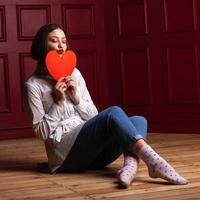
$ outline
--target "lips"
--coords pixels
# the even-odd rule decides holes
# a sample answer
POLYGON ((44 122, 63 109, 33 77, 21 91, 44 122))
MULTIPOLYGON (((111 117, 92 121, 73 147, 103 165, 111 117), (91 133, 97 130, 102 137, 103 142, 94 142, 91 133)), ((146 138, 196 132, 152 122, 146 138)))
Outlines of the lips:
POLYGON ((59 53, 57 54, 63 55, 64 51, 65 50, 61 49, 57 51, 59 53))

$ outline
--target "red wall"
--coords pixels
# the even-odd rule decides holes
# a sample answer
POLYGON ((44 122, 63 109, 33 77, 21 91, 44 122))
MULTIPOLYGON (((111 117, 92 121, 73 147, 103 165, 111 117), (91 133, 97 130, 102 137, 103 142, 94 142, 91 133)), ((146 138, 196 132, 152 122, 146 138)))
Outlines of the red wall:
POLYGON ((62 24, 66 31, 70 42, 70 46, 76 53, 78 57, 78 62, 77 67, 82 73, 85 78, 92 97, 100 111, 107 106, 109 101, 108 92, 106 56, 104 20, 104 1, 94 0, 56 0, 36 0, 32 1, 22 0, 15 1, 11 0, 0 0, 0 86, 0 138, 28 137, 33 135, 22 106, 22 86, 25 81, 35 69, 36 64, 31 58, 29 53, 33 37, 38 29, 45 23, 52 22, 62 24))
POLYGON ((200 36, 200 1, 196 0, 109 0, 106 4, 106 17, 108 20, 106 24, 108 55, 108 65, 111 102, 120 105, 130 114, 145 115, 149 122, 149 130, 155 132, 200 132, 200 56, 199 52, 200 36))
POLYGON ((29 137, 33 135, 22 106, 22 84, 35 69, 36 63, 31 60, 29 52, 33 37, 40 26, 48 22, 55 22, 63 25, 66 30, 72 48, 78 55, 78 67, 84 76, 92 96, 97 106, 101 110, 110 105, 120 105, 131 115, 143 115, 149 120, 149 130, 156 132, 200 132, 200 79, 199 63, 200 19, 200 2, 196 0, 83 0, 36 0, 32 1, 22 0, 0 0, 0 127, 0 139, 6 138, 29 137))

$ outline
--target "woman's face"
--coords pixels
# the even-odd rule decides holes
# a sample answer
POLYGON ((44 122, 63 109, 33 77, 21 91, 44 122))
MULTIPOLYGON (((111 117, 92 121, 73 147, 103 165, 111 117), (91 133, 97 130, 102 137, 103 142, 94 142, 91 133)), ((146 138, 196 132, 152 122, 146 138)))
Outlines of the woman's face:
POLYGON ((67 49, 67 40, 64 32, 62 32, 64 31, 60 29, 56 29, 54 30, 48 34, 47 46, 48 50, 48 51, 53 50, 57 51, 61 58, 67 49))

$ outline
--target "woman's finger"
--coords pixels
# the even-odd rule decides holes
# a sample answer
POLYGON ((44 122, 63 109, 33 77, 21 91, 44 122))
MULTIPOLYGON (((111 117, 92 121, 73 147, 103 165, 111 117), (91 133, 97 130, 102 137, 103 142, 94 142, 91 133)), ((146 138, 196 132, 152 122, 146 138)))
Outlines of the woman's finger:
POLYGON ((76 83, 74 81, 70 81, 66 83, 66 86, 67 88, 71 86, 74 87, 76 87, 76 83))
POLYGON ((67 76, 65 82, 68 83, 66 82, 72 81, 76 82, 74 78, 72 76, 68 76, 68 78, 67 76))
POLYGON ((61 88, 67 87, 67 85, 66 84, 62 82, 63 83, 59 82, 61 83, 56 84, 55 89, 57 89, 57 90, 61 88))
POLYGON ((59 87, 61 85, 66 85, 66 83, 64 82, 57 82, 55 86, 55 87, 59 87))
POLYGON ((58 82, 64 82, 62 81, 66 78, 64 77, 60 77, 62 78, 58 79, 58 82))
POLYGON ((72 76, 67 76, 66 79, 66 81, 68 81, 72 79, 72 76))

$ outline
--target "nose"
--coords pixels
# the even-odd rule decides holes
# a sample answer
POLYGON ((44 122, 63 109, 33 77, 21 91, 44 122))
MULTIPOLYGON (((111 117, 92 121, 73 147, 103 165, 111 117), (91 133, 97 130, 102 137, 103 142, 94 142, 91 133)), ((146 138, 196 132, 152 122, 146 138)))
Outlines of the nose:
POLYGON ((61 41, 58 42, 58 47, 61 48, 63 48, 63 45, 61 41))

